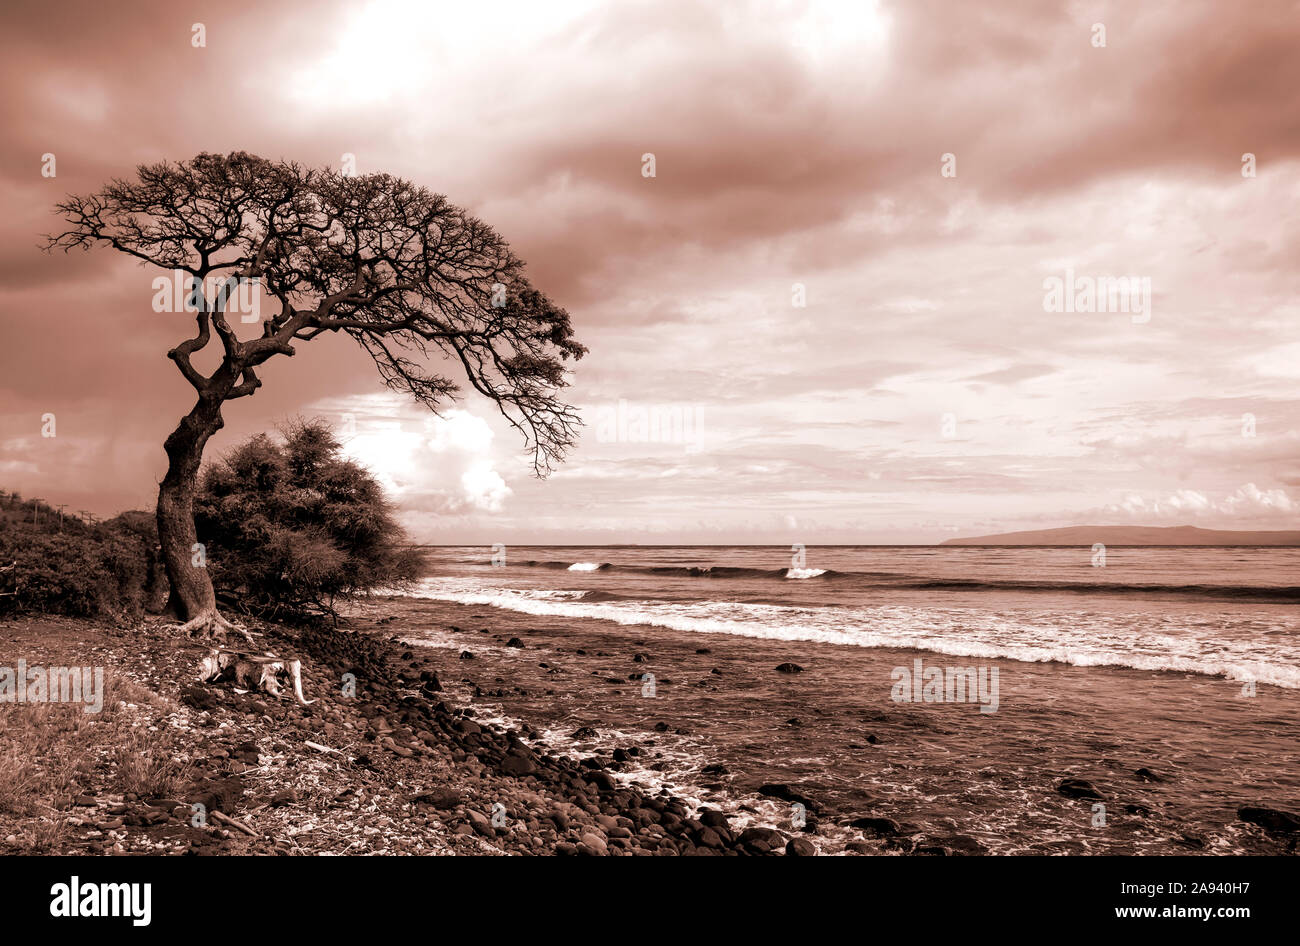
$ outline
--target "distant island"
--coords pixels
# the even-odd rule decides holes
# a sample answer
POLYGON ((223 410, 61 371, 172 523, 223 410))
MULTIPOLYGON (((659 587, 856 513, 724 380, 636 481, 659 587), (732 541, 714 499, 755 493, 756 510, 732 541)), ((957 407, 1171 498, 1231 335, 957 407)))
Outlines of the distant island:
POLYGON ((1015 546, 1090 546, 1095 543, 1119 546, 1300 546, 1300 531, 1244 531, 1207 529, 1190 526, 1161 527, 1139 526, 1073 526, 1067 527, 948 539, 939 544, 946 546, 971 546, 992 545, 1015 546))

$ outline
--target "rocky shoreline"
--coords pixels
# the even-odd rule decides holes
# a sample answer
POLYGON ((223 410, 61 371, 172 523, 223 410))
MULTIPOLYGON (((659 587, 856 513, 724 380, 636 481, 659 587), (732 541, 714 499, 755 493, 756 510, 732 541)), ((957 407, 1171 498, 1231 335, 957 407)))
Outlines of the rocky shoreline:
MULTIPOLYGON (((563 749, 554 744, 554 721, 526 708, 559 705, 558 690, 533 690, 567 673, 573 679, 568 694, 629 685, 651 659, 661 668, 660 686, 688 686, 667 678, 688 661, 720 664, 731 675, 742 666, 691 642, 657 641, 651 656, 619 638, 634 669, 620 679, 589 668, 610 657, 589 653, 590 641, 505 629, 442 627, 456 647, 415 647, 402 633, 403 618, 381 605, 356 617, 355 630, 258 626, 258 648, 301 659, 309 706, 194 681, 205 642, 176 636, 174 627, 157 620, 126 629, 61 618, 23 618, 0 626, 0 661, 107 667, 111 678, 103 714, 81 720, 79 706, 1 707, 0 755, 21 760, 15 777, 37 801, 25 808, 15 796, 0 795, 0 850, 9 853, 295 854, 474 854, 716 856, 850 854, 966 855, 988 853, 984 843, 958 829, 936 833, 870 806, 856 812, 830 806, 800 782, 733 783, 724 765, 705 765, 699 774, 717 788, 705 801, 642 777, 663 769, 667 740, 685 732, 661 721, 636 734, 591 710, 587 719, 622 736, 601 743, 593 726, 575 723, 563 749), (522 710, 503 717, 494 701, 509 692, 522 710), (24 745, 41 745, 24 763, 19 756, 24 745)), ((1285 811, 1253 806, 1238 815, 1241 830, 1257 853, 1295 853, 1300 821, 1285 811)), ((1088 781, 1066 778, 1048 792, 1080 806, 1105 793, 1088 781)), ((1150 823, 1153 812, 1138 804, 1124 816, 1150 823)), ((764 666, 775 677, 808 676, 789 667, 764 666)), ((904 737, 879 716, 885 743, 904 737)), ((1133 777, 1144 784, 1166 778, 1149 768, 1133 777)), ((866 735, 861 750, 878 750, 875 735, 866 735)), ((666 703, 655 711, 668 720, 673 711, 666 703)), ((919 721, 905 716, 897 724, 915 728, 919 721)), ((1179 847, 1195 852, 1195 837, 1179 847)))
MULTIPOLYGON (((425 661, 393 635, 382 641, 358 632, 304 631, 297 638, 298 647, 339 673, 366 679, 355 707, 367 721, 367 734, 377 749, 406 760, 429 755, 449 762, 474 777, 470 785, 434 788, 410 795, 412 805, 438 812, 456 836, 474 835, 512 853, 686 855, 816 854, 808 839, 768 827, 733 828, 728 813, 712 807, 692 812, 690 804, 662 789, 654 794, 622 782, 597 759, 556 754, 534 745, 540 734, 526 723, 513 730, 475 719, 472 707, 452 707, 439 697, 443 689, 436 672, 421 666, 425 661)), ((807 833, 816 832, 816 814, 808 814, 807 833)))
MULTIPOLYGON (((161 621, 119 630, 70 619, 29 617, 0 627, 6 660, 15 653, 48 665, 103 664, 114 669, 131 693, 111 707, 130 727, 150 729, 151 756, 172 759, 180 779, 170 796, 121 790, 119 764, 87 766, 40 812, 19 819, 0 812, 0 850, 10 853, 295 854, 404 854, 713 855, 815 854, 805 837, 760 826, 734 827, 727 811, 696 809, 667 791, 649 792, 623 782, 596 759, 551 753, 535 745, 538 733, 526 724, 512 729, 476 719, 473 707, 447 705, 435 671, 412 669, 420 660, 396 638, 346 631, 259 626, 259 646, 301 659, 312 706, 190 681, 205 644, 177 637, 161 621)), ((81 707, 49 707, 74 719, 81 707)), ((816 815, 809 814, 808 831, 816 831, 816 815)))

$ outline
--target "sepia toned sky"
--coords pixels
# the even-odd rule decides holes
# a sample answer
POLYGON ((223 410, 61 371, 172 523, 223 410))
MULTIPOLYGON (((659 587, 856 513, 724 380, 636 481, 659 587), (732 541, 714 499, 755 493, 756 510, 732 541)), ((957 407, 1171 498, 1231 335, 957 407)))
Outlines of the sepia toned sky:
POLYGON ((152 311, 156 275, 108 251, 46 255, 38 243, 59 225, 51 206, 147 162, 238 150, 335 168, 351 153, 360 172, 389 171, 441 192, 496 227, 528 263, 532 281, 568 310, 590 354, 577 364, 570 395, 589 424, 569 461, 545 482, 531 478, 518 436, 473 397, 438 421, 384 390, 369 360, 346 339, 321 338, 266 366, 258 395, 228 404, 215 453, 292 415, 325 416, 345 431, 349 450, 385 479, 414 538, 444 543, 931 542, 957 535, 1091 523, 1300 529, 1300 4, 1293 2, 789 2, 250 2, 65 3, 6 2, 0 20, 0 486, 103 515, 152 505, 164 466, 162 440, 192 403, 192 392, 164 354, 190 331, 190 317, 152 311), (1143 312, 1047 311, 1045 279, 1132 277, 1151 291, 1143 312), (642 437, 650 413, 677 421, 657 443, 642 437), (44 414, 55 414, 57 436, 42 437, 44 414))

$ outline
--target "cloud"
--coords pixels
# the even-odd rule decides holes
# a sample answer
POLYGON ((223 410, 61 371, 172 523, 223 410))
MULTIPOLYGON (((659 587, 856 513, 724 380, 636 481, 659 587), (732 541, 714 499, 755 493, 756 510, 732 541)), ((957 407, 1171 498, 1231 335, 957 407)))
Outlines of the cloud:
POLYGON ((975 382, 988 382, 1010 384, 1047 375, 1054 371, 1053 366, 1044 364, 1011 365, 1004 368, 969 376, 965 380, 975 382))
POLYGON ((428 434, 426 446, 435 453, 467 452, 473 454, 485 453, 490 449, 494 436, 491 427, 481 418, 461 410, 450 410, 443 417, 430 416, 424 422, 428 434))
POLYGON ((506 485, 501 476, 485 461, 475 461, 470 468, 461 474, 461 481, 464 497, 474 509, 489 512, 500 512, 506 499, 512 492, 506 485))
POLYGON ((494 467, 493 444, 496 434, 483 418, 456 408, 440 416, 425 415, 393 395, 377 395, 351 402, 336 400, 317 405, 317 412, 337 422, 346 454, 371 469, 408 519, 435 514, 460 517, 481 513, 500 513, 512 491, 494 467))
POLYGON ((1254 483, 1247 483, 1223 501, 1220 508, 1227 514, 1247 517, 1273 514, 1289 516, 1294 515, 1300 508, 1283 489, 1260 490, 1254 483))
POLYGON ((203 9, 208 46, 198 49, 165 0, 126 4, 7 4, 0 15, 3 218, 0 222, 0 430, 6 487, 107 513, 152 502, 163 467, 162 441, 194 400, 165 354, 192 326, 150 311, 150 273, 108 251, 47 255, 36 248, 64 194, 90 191, 146 162, 240 149, 323 167, 354 153, 359 169, 408 176, 476 212, 512 242, 535 283, 568 309, 591 354, 575 368, 572 403, 692 404, 707 418, 708 439, 696 453, 600 444, 589 428, 566 469, 543 483, 527 477, 518 436, 472 395, 426 429, 426 414, 386 394, 371 363, 346 337, 325 336, 267 364, 258 396, 230 403, 212 453, 294 414, 354 415, 352 452, 384 478, 420 538, 469 541, 490 535, 631 541, 648 534, 687 541, 784 540, 785 521, 833 523, 841 540, 922 540, 1041 521, 1062 524, 1108 500, 1120 517, 1280 518, 1299 480, 1300 405, 1295 398, 1300 232, 1284 208, 1300 202, 1300 62, 1294 4, 1265 0, 1239 9, 1206 0, 1164 4, 1030 0, 994 5, 943 0, 566 3, 289 2, 269 5, 240 0, 203 9), (1151 321, 1042 311, 1042 275, 1071 264, 1078 273, 1150 276, 1156 300, 1151 321), (36 418, 58 413, 59 442, 35 440, 36 418), (57 178, 40 176, 43 153, 57 154, 57 178), (1241 154, 1256 154, 1258 177, 1242 178, 1241 154), (956 154, 957 177, 939 176, 942 154, 956 154), (643 153, 656 154, 657 177, 641 176, 643 153), (1107 47, 1090 44, 1096 21, 1107 25, 1107 47), (956 438, 940 435, 944 415, 956 416, 956 438), (807 307, 792 304, 793 284, 805 286, 807 307), (1255 437, 1242 436, 1244 413, 1255 415, 1255 437))
MULTIPOLYGON (((1282 489, 1262 490, 1252 482, 1216 499, 1195 490, 1181 490, 1148 500, 1141 495, 1133 494, 1116 503, 1105 506, 1100 512, 1106 516, 1122 518, 1135 522, 1166 521, 1174 520, 1184 522, 1211 520, 1222 523, 1271 523, 1275 529, 1292 523, 1300 509, 1300 505, 1282 489)), ((1083 520, 1092 514, 1084 514, 1083 520)))

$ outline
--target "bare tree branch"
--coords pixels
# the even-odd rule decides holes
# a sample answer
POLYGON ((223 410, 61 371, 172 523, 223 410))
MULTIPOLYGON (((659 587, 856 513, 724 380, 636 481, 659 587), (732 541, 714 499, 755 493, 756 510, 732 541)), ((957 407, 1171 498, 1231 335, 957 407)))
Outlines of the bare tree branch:
POLYGON ((573 446, 581 419, 557 394, 568 383, 566 361, 580 359, 587 349, 574 339, 569 315, 529 284, 522 263, 493 229, 427 189, 385 174, 350 178, 332 170, 309 170, 289 162, 273 162, 241 152, 228 155, 202 154, 189 161, 142 166, 133 181, 114 180, 100 194, 70 198, 57 206, 70 228, 47 239, 47 248, 84 248, 103 243, 147 264, 182 271, 200 283, 219 276, 227 290, 213 303, 204 297, 195 334, 167 353, 202 397, 219 401, 249 396, 262 385, 254 369, 273 356, 294 354, 293 342, 311 340, 326 332, 346 332, 370 354, 384 383, 436 411, 459 395, 457 383, 431 369, 440 361, 456 364, 472 390, 489 399, 523 436, 536 472, 542 476, 573 446), (261 337, 241 342, 225 316, 231 287, 256 278, 280 309, 264 320, 261 337), (205 347, 214 333, 223 344, 222 366, 206 378, 192 366, 191 355, 205 347))

